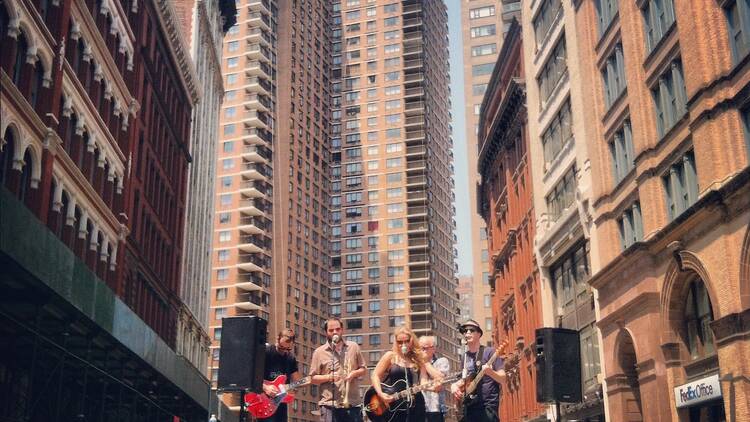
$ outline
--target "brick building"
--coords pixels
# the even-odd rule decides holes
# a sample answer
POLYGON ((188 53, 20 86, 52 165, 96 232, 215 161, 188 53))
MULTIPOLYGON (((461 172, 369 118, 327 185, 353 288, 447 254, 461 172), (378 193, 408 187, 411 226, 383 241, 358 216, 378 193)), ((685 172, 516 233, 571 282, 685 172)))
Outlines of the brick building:
POLYGON ((477 207, 486 222, 490 260, 489 284, 492 290, 492 309, 495 329, 492 336, 493 343, 508 342, 505 369, 507 376, 500 408, 501 421, 531 420, 542 415, 546 419, 546 406, 536 402, 535 361, 535 329, 542 326, 542 315, 539 277, 534 251, 535 220, 532 193, 527 125, 522 38, 520 25, 514 18, 506 34, 484 97, 479 118, 479 153, 477 166, 481 182, 477 188, 478 198, 477 207))
POLYGON ((650 0, 630 2, 584 0, 574 3, 577 23, 578 56, 588 102, 585 139, 590 153, 593 178, 592 191, 593 218, 599 238, 600 270, 589 281, 598 293, 607 399, 610 420, 687 421, 750 420, 750 386, 747 382, 750 358, 750 247, 748 105, 750 18, 747 2, 699 0, 679 2, 650 0), (701 401, 689 393, 697 387, 702 393, 701 401))
POLYGON ((175 355, 176 310, 180 307, 179 281, 187 168, 190 157, 187 143, 192 106, 197 98, 194 71, 168 1, 42 1, 6 0, 0 5, 1 71, 0 132, 0 264, 5 301, 1 308, 2 343, 15 345, 2 354, 0 380, 4 393, 0 403, 3 420, 64 420, 79 415, 115 420, 147 420, 177 416, 189 420, 206 418, 207 382, 185 361, 175 355), (31 398, 45 391, 44 407, 31 398))

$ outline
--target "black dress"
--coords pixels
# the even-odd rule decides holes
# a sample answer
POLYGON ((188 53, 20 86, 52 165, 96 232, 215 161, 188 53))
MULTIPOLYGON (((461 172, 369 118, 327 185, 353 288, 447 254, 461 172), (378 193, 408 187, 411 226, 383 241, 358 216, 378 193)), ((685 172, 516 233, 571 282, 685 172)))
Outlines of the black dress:
MULTIPOLYGON (((391 409, 398 409, 394 414, 390 422, 425 422, 425 404, 423 395, 421 393, 411 396, 411 400, 405 399, 395 401, 390 405, 391 409)), ((417 372, 413 369, 408 369, 398 364, 392 363, 388 371, 386 379, 381 383, 383 392, 388 394, 392 394, 403 391, 407 388, 407 383, 409 388, 419 382, 417 372)))

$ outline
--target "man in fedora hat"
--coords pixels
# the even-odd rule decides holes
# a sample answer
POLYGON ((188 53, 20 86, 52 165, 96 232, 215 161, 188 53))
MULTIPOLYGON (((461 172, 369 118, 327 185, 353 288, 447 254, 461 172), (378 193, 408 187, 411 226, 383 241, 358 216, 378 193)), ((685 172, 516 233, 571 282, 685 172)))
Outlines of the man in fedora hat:
POLYGON ((501 390, 500 385, 505 379, 503 358, 497 357, 490 367, 488 363, 495 352, 494 348, 480 345, 480 340, 483 334, 481 326, 474 320, 468 319, 459 326, 459 331, 463 337, 462 342, 465 346, 465 351, 463 355, 463 379, 451 385, 451 389, 456 399, 462 403, 462 410, 461 421, 482 422, 499 422, 498 414, 501 390), (475 391, 467 396, 464 391, 470 382, 467 378, 475 376, 484 369, 484 374, 475 391))

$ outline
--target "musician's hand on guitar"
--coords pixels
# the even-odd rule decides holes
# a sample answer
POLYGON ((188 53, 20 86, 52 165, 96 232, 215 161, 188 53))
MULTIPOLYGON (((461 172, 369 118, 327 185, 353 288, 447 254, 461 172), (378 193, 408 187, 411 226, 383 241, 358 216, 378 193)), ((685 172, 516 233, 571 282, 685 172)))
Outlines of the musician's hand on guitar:
POLYGON ((270 397, 274 397, 279 394, 279 390, 278 389, 275 385, 271 384, 264 384, 263 387, 263 392, 270 397))
POLYGON ((387 404, 389 404, 395 400, 396 399, 392 396, 388 394, 384 393, 378 393, 378 396, 387 404))

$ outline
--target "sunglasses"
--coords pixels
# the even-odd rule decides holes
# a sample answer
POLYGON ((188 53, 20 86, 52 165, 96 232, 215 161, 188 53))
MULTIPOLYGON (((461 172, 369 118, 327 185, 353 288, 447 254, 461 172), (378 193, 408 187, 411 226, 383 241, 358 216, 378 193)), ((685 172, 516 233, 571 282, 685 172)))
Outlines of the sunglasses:
POLYGON ((280 351, 284 351, 289 352, 293 350, 293 347, 284 347, 279 345, 277 348, 280 351))
POLYGON ((399 344, 409 344, 411 340, 410 339, 408 340, 397 340, 396 343, 399 344))
POLYGON ((470 328, 462 328, 459 330, 461 334, 464 334, 468 332, 471 333, 478 333, 479 331, 478 329, 469 327, 470 328))

